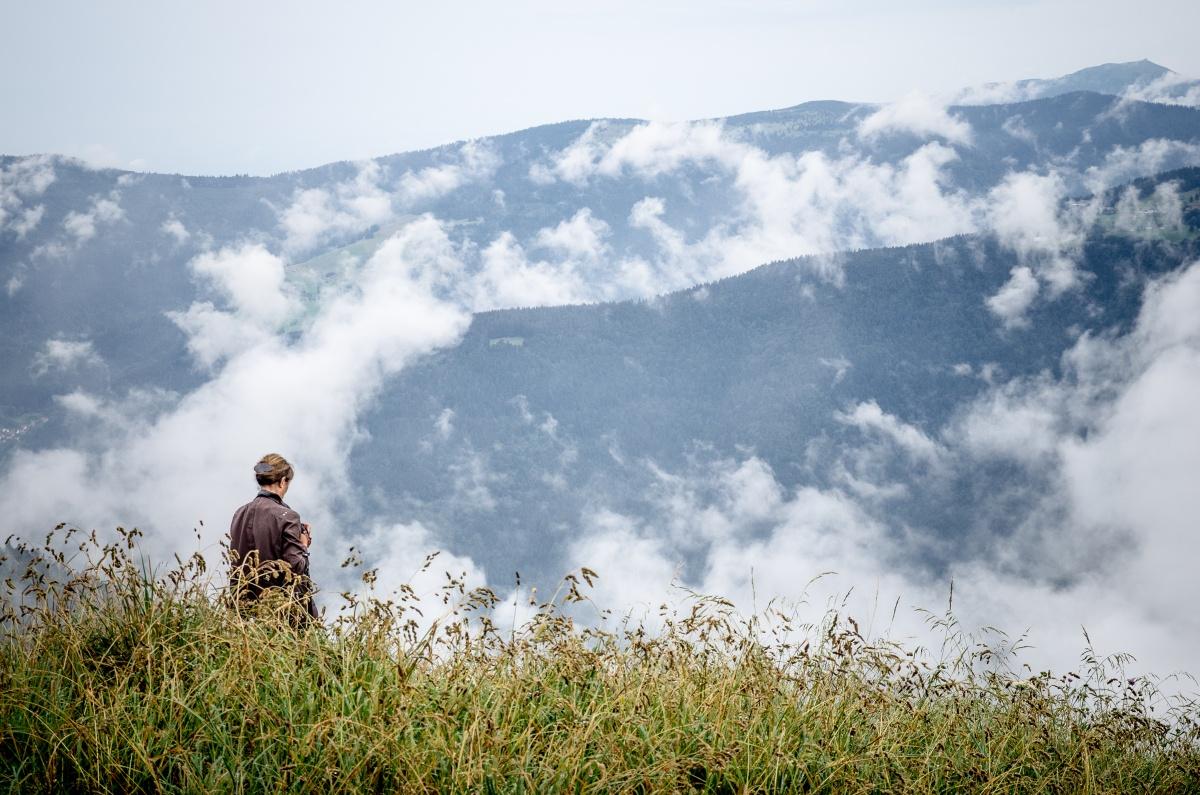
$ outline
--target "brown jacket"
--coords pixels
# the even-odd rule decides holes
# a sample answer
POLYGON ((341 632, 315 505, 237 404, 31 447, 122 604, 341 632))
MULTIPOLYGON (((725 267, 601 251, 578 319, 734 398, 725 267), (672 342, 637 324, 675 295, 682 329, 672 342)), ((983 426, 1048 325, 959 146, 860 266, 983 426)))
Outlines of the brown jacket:
POLYGON ((231 583, 240 599, 256 600, 264 588, 293 586, 310 617, 316 617, 316 610, 311 597, 312 585, 309 579, 309 553, 299 538, 303 527, 298 514, 282 501, 279 496, 261 489, 253 500, 237 509, 230 526, 231 583))

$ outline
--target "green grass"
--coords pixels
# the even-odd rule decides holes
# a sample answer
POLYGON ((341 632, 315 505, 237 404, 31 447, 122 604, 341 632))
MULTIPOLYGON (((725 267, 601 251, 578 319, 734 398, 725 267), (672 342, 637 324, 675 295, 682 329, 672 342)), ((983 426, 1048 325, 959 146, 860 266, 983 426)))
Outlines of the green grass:
POLYGON ((721 599, 698 596, 653 633, 632 625, 611 633, 585 628, 572 618, 594 573, 583 570, 522 629, 502 633, 487 620, 496 598, 447 582, 448 614, 433 629, 415 613, 411 593, 389 602, 354 598, 325 627, 296 631, 267 608, 250 618, 229 610, 198 555, 165 573, 147 574, 131 531, 122 543, 104 547, 75 535, 35 550, 17 545, 26 576, 13 584, 0 650, 0 786, 11 791, 594 792, 1193 792, 1200 789, 1200 716, 1194 703, 1164 698, 1149 679, 1120 676, 1119 661, 1089 657, 1081 674, 1010 674, 989 649, 959 635, 951 616, 933 621, 950 645, 936 656, 861 637, 854 622, 833 617, 807 631, 776 612, 743 620, 721 599))

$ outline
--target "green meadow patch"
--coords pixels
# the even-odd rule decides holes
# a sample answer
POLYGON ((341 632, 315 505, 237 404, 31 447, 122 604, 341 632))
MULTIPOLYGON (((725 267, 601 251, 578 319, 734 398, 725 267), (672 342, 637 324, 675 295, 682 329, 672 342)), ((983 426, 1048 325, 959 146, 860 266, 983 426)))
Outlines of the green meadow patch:
POLYGON ((801 626, 773 608, 747 619, 721 598, 697 596, 650 628, 626 622, 617 630, 600 630, 579 621, 594 572, 577 572, 523 627, 503 629, 493 623, 496 596, 449 579, 440 600, 442 616, 421 615, 414 594, 403 590, 392 600, 346 594, 344 607, 322 625, 296 630, 286 621, 287 604, 265 605, 251 616, 231 609, 199 553, 165 572, 152 570, 138 554, 136 530, 111 546, 62 528, 40 547, 11 543, 0 653, 0 787, 16 792, 721 792, 1193 792, 1200 788, 1200 711, 1194 701, 1164 695, 1154 679, 1124 676, 1120 657, 1101 659, 1086 651, 1080 672, 1061 675, 1019 668, 1010 656, 962 635, 950 614, 930 618, 947 642, 936 653, 863 637, 854 621, 831 613, 820 625, 801 626))

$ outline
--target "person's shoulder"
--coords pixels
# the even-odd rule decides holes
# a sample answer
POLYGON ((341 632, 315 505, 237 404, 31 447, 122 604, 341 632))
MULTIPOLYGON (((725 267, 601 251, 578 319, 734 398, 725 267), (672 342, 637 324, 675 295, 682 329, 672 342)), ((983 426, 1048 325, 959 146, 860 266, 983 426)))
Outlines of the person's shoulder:
POLYGON ((247 513, 251 512, 257 514, 263 512, 276 513, 281 504, 263 493, 259 493, 248 502, 236 509, 235 515, 247 513))

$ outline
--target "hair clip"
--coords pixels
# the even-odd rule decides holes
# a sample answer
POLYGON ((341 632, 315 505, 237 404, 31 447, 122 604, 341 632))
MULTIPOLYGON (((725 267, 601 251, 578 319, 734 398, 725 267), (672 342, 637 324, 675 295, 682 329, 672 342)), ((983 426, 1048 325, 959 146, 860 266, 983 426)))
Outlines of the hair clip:
POLYGON ((254 470, 254 474, 270 474, 273 470, 273 466, 265 462, 261 462, 255 465, 254 470))

